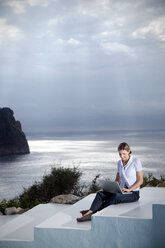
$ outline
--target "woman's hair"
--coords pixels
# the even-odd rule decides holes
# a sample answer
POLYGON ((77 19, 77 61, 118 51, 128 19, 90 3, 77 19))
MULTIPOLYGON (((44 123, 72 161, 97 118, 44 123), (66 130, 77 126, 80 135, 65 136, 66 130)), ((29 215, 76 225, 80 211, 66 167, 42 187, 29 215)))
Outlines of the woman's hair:
POLYGON ((120 143, 118 147, 118 151, 125 150, 130 153, 128 154, 131 154, 132 153, 130 149, 130 146, 125 142, 122 143, 120 143))

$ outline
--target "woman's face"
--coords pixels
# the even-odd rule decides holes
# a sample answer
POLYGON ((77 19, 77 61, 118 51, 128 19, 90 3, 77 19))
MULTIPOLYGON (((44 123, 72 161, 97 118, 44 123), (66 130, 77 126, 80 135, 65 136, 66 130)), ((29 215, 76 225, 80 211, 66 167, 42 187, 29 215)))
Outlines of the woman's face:
POLYGON ((125 162, 127 162, 129 160, 130 156, 130 150, 129 152, 125 150, 120 150, 119 152, 119 156, 120 156, 122 161, 125 162))

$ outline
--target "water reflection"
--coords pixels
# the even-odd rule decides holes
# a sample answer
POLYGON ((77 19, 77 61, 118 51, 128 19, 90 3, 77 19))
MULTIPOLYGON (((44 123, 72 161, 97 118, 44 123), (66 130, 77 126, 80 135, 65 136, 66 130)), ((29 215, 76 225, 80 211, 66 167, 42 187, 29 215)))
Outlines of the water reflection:
POLYGON ((72 139, 45 138, 29 139, 29 144, 31 152, 30 154, 18 156, 8 156, 0 158, 0 200, 3 198, 11 198, 22 192, 23 187, 26 187, 41 179, 44 173, 48 173, 51 169, 52 166, 59 166, 61 165, 67 167, 79 166, 83 173, 82 180, 84 182, 92 181, 95 175, 100 174, 104 176, 114 177, 116 173, 116 163, 119 158, 117 150, 117 147, 120 142, 126 141, 130 144, 133 155, 139 157, 142 162, 144 170, 144 173, 152 172, 156 176, 160 176, 160 174, 165 174, 164 164, 165 156, 164 152, 165 148, 165 132, 151 133, 146 133, 130 132, 128 133, 124 132, 123 134, 119 133, 120 134, 114 133, 109 136, 97 137, 92 136, 91 139, 79 137, 72 139))

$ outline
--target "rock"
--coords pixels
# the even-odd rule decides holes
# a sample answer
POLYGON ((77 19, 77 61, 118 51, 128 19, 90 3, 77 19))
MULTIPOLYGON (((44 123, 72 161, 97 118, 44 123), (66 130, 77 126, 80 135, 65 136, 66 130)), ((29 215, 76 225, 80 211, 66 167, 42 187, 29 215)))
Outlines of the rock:
POLYGON ((16 214, 22 214, 24 211, 25 210, 19 207, 17 208, 16 209, 16 214))
POLYGON ((0 216, 4 215, 3 214, 0 210, 0 216))
POLYGON ((154 187, 150 184, 146 184, 145 187, 154 187))
POLYGON ((14 207, 8 207, 10 208, 6 208, 5 211, 5 215, 21 214, 25 212, 26 210, 27 212, 27 209, 23 209, 19 207, 18 208, 14 207))
POLYGON ((20 208, 17 209, 17 214, 22 214, 29 210, 29 208, 24 209, 20 208))
POLYGON ((15 207, 8 207, 10 208, 6 208, 5 211, 5 215, 10 215, 18 213, 17 212, 17 208, 15 207))
POLYGON ((81 197, 76 196, 72 194, 67 194, 65 195, 59 195, 54 197, 49 201, 52 203, 67 204, 73 204, 81 199, 81 197))
POLYGON ((158 187, 165 187, 165 181, 163 182, 158 185, 158 187))
POLYGON ((9 155, 22 154, 26 154, 30 153, 29 147, 25 135, 22 130, 21 124, 20 122, 15 120, 14 116, 14 112, 9 108, 0 108, 0 156, 9 155))

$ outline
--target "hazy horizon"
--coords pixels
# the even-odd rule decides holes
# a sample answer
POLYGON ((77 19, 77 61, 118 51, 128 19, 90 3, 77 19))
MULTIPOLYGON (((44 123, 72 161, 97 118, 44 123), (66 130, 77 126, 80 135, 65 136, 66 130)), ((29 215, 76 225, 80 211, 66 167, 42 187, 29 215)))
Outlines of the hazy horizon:
POLYGON ((159 179, 161 175, 165 175, 164 161, 165 157, 164 151, 165 147, 165 130, 162 132, 112 132, 101 135, 84 135, 62 136, 37 136, 33 135, 28 141, 31 153, 29 154, 19 156, 17 155, 9 157, 9 156, 0 157, 0 173, 1 177, 0 184, 0 199, 10 199, 22 192, 23 188, 28 187, 36 182, 40 181, 44 175, 50 171, 52 167, 56 167, 61 166, 69 168, 78 167, 83 173, 80 181, 90 183, 97 174, 103 177, 110 177, 112 180, 116 174, 117 162, 120 158, 117 149, 119 144, 125 140, 131 146, 132 156, 138 157, 141 161, 143 166, 144 175, 151 173, 159 179))
POLYGON ((42 132, 84 130, 145 129, 163 129, 165 121, 165 72, 164 68, 165 60, 165 1, 141 0, 137 1, 125 0, 93 0, 89 1, 85 0, 21 0, 0 0, 0 107, 9 107, 14 111, 16 120, 21 121, 24 132, 42 132))

